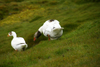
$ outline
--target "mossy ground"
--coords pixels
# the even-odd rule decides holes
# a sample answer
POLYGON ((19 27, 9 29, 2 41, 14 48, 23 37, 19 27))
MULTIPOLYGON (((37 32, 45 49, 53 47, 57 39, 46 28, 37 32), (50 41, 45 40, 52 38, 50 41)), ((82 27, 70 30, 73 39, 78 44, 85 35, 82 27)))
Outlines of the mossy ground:
POLYGON ((88 0, 88 2, 79 0, 70 0, 72 1, 66 0, 52 0, 48 1, 44 0, 23 0, 19 2, 19 1, 16 2, 13 0, 13 2, 9 0, 9 2, 6 2, 6 0, 0 2, 3 2, 2 3, 0 7, 2 10, 0 14, 1 15, 0 26, 0 67, 100 67, 100 3, 98 0, 92 1, 88 0), (48 41, 48 38, 44 37, 43 35, 34 42, 33 39, 34 34, 43 23, 47 20, 49 20, 50 19, 56 19, 59 21, 60 21, 61 26, 64 27, 64 33, 61 38, 57 39, 59 40, 48 41), (11 44, 12 37, 7 37, 8 32, 10 32, 11 31, 15 31, 19 37, 23 37, 26 41, 29 46, 29 47, 27 50, 19 52, 17 52, 12 48, 10 42, 11 44), (6 9, 3 8, 8 8, 6 9), (7 9, 7 13, 6 11, 7 9))

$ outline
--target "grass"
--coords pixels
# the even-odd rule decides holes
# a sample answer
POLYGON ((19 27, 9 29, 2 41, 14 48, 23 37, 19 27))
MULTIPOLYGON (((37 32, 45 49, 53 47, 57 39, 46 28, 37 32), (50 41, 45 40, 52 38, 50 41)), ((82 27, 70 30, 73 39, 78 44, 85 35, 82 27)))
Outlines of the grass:
MULTIPOLYGON (((0 4, 1 5, 8 4, 9 6, 2 6, 2 7, 8 8, 10 9, 6 9, 11 13, 16 11, 16 14, 14 14, 8 15, 3 13, 5 13, 5 9, 2 8, 2 11, 0 12, 3 12, 1 17, 4 16, 2 20, 0 20, 0 63, 0 67, 100 67, 100 23, 100 10, 99 5, 100 7, 100 2, 96 2, 99 0, 95 0, 95 2, 88 0, 88 2, 79 0, 70 1, 64 0, 52 0, 48 1, 44 0, 37 0, 39 1, 33 0, 26 0, 19 2, 12 2, 9 0, 9 2, 6 2, 6 0, 1 2, 4 4, 0 4), (48 41, 48 38, 44 37, 43 35, 34 42, 33 39, 34 34, 43 23, 49 19, 55 19, 59 20, 62 27, 64 27, 64 33, 61 38, 57 39, 59 40, 48 41), (29 47, 27 50, 19 52, 17 52, 12 48, 10 42, 11 44, 12 37, 7 37, 8 32, 12 31, 12 30, 16 32, 18 37, 23 37, 26 41, 29 47), (18 8, 18 10, 10 10, 11 7, 14 8, 18 8), (11 5, 13 5, 14 6, 9 7, 11 5), (16 5, 17 3, 17 7, 16 5)), ((1 8, 1 7, 0 5, 0 10, 1 8)))

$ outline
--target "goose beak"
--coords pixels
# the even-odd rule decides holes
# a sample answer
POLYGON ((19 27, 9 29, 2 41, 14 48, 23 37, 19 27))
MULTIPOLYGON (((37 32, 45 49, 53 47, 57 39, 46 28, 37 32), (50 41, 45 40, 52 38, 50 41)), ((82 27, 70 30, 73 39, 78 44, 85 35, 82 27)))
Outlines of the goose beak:
POLYGON ((9 37, 9 34, 6 36, 9 37))
POLYGON ((36 40, 35 36, 34 38, 34 42, 36 40))

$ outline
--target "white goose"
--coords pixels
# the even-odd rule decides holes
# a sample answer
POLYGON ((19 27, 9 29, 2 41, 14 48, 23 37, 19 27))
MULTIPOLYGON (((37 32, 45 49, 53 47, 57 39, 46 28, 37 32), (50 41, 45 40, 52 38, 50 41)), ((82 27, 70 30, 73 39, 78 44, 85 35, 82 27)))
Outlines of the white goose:
POLYGON ((21 51, 26 49, 28 46, 25 41, 24 38, 20 37, 17 37, 16 33, 13 31, 12 31, 8 33, 8 36, 13 36, 13 38, 11 42, 11 46, 17 51, 21 51))
POLYGON ((61 27, 59 23, 59 21, 55 20, 47 20, 38 30, 34 35, 34 41, 39 37, 40 37, 43 32, 44 36, 48 37, 50 39, 48 40, 53 40, 57 39, 62 36, 63 32, 63 29, 65 29, 61 27))

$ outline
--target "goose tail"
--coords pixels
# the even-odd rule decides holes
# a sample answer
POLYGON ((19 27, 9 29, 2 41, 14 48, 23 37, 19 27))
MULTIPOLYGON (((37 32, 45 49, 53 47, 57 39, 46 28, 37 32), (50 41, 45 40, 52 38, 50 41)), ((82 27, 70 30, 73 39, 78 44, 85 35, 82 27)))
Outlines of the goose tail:
POLYGON ((23 51, 29 46, 27 44, 23 45, 22 44, 22 49, 23 51))
POLYGON ((59 28, 56 28, 52 31, 58 32, 56 31, 60 31, 64 29, 63 27, 59 28))

